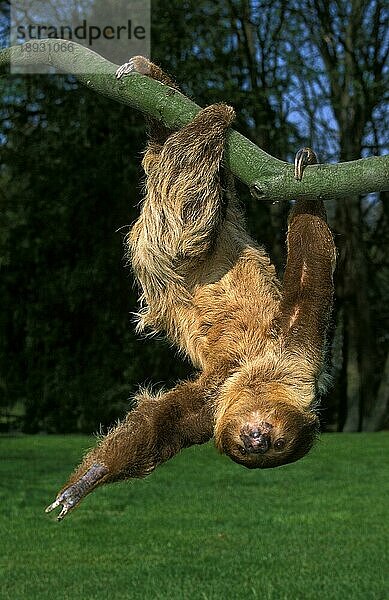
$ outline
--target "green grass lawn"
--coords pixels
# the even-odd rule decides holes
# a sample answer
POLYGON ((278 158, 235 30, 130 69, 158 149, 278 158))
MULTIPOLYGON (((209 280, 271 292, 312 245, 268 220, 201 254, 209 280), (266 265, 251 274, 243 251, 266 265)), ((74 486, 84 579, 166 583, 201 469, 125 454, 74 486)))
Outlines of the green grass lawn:
POLYGON ((249 471, 218 455, 212 444, 187 450, 143 481, 126 482, 101 488, 85 499, 78 510, 58 525, 53 514, 45 515, 44 510, 92 440, 85 437, 69 436, 0 438, 1 477, 0 482, 0 596, 2 600, 123 599, 245 599, 278 600, 323 599, 389 599, 388 562, 389 497, 388 474, 389 433, 375 434, 326 434, 307 458, 295 464, 273 470, 249 471))

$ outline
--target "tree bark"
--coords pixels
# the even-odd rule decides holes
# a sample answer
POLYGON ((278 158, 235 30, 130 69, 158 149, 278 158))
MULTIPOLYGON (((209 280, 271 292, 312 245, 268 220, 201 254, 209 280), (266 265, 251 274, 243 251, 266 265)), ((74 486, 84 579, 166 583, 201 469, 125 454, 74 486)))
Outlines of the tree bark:
POLYGON ((371 413, 370 416, 366 417, 363 427, 364 431, 372 431, 370 432, 378 431, 385 426, 385 424, 387 417, 389 405, 389 352, 388 352, 377 395, 375 404, 371 413))
POLYGON ((350 307, 346 313, 346 320, 345 329, 347 332, 347 336, 345 339, 345 368, 347 381, 346 388, 346 392, 347 414, 345 423, 343 427, 343 432, 357 432, 360 428, 361 404, 361 383, 357 340, 358 334, 358 327, 355 318, 355 314, 354 307, 350 307))

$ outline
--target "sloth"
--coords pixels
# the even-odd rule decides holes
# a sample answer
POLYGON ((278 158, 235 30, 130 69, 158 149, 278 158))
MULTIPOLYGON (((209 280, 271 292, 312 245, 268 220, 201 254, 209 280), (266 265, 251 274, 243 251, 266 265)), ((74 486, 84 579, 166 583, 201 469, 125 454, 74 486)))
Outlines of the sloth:
MULTIPOLYGON (((277 467, 298 460, 310 450, 318 433, 318 400, 323 369, 326 332, 333 299, 334 242, 326 221, 325 209, 320 198, 310 197, 297 200, 289 216, 287 239, 287 260, 282 286, 264 249, 249 236, 235 192, 232 176, 222 164, 225 139, 234 117, 234 109, 224 104, 215 104, 201 110, 191 122, 178 131, 171 131, 158 121, 149 121, 149 141, 143 159, 143 167, 146 175, 145 196, 140 216, 128 234, 128 250, 133 271, 141 289, 137 331, 162 332, 193 362, 197 375, 168 391, 157 393, 142 389, 135 398, 135 408, 89 452, 46 511, 60 507, 59 521, 97 486, 130 478, 143 478, 182 449, 214 439, 217 449, 248 469, 277 467)), ((143 57, 135 57, 117 70, 117 78, 139 72, 177 90, 177 84, 158 67, 143 57)), ((317 162, 314 152, 307 147, 296 154, 295 177, 300 180, 305 166, 317 162)))

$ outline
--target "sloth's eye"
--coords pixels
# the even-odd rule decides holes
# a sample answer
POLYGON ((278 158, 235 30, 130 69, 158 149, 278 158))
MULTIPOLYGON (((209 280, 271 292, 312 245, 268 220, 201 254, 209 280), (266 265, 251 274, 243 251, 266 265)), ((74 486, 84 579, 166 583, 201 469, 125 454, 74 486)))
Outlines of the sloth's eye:
POLYGON ((284 449, 286 443, 284 439, 279 439, 275 441, 274 445, 274 449, 279 451, 280 450, 284 449))
POLYGON ((241 454, 244 455, 246 454, 246 449, 244 447, 240 446, 238 446, 238 449, 241 454))

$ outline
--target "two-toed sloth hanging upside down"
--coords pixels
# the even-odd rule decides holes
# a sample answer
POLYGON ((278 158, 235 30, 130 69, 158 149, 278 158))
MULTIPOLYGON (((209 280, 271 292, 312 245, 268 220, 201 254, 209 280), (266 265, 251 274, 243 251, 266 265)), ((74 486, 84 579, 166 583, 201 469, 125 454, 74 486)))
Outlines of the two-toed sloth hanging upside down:
MULTIPOLYGON (((230 174, 221 166, 226 133, 234 117, 234 109, 222 103, 203 109, 191 123, 174 133, 155 121, 150 123, 150 137, 143 163, 146 176, 146 193, 141 214, 128 237, 132 267, 142 290, 138 329, 163 332, 190 358, 198 373, 192 380, 182 382, 170 391, 153 395, 147 391, 138 393, 136 408, 87 455, 46 511, 62 506, 58 519, 62 519, 85 495, 100 485, 130 478, 144 477, 184 448, 206 442, 214 436, 217 448, 238 463, 250 468, 275 467, 298 460, 311 449, 318 429, 317 406, 318 378, 322 370, 326 329, 332 304, 335 249, 322 201, 313 198, 297 201, 289 217, 287 265, 282 287, 266 253, 247 233, 230 174)), ((142 57, 136 57, 118 70, 118 77, 135 71, 147 75, 177 89, 176 84, 157 67, 142 57)), ((296 176, 300 179, 305 164, 315 162, 313 152, 305 148, 296 157, 296 176)))

